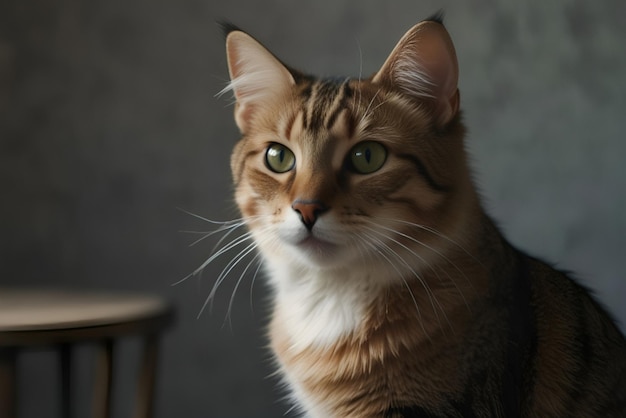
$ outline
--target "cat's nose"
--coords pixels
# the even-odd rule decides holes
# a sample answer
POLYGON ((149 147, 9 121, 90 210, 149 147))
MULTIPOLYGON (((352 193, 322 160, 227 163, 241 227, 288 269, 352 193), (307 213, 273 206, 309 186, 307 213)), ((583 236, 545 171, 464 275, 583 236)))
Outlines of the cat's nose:
POLYGON ((312 229, 319 216, 329 208, 320 201, 316 200, 299 200, 294 201, 292 205, 292 209, 298 213, 300 217, 302 222, 308 230, 312 229))

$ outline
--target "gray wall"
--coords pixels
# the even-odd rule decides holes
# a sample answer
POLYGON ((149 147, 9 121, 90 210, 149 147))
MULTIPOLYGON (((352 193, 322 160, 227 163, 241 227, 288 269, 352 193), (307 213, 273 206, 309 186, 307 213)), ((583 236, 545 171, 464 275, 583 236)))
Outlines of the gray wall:
MULTIPOLYGON (((229 152, 237 137, 228 100, 213 97, 228 81, 222 38, 215 21, 227 18, 258 37, 290 64, 323 75, 356 75, 375 71, 404 31, 443 6, 459 54, 462 102, 469 131, 468 144, 486 205, 515 244, 575 272, 622 321, 626 323, 626 140, 626 4, 623 0, 526 2, 474 0, 461 2, 399 0, 387 2, 369 0, 287 1, 232 0, 225 2, 191 0, 2 0, 0 10, 0 283, 131 290, 160 294, 172 300, 178 308, 178 325, 164 338, 156 417, 274 417, 286 411, 273 380, 265 377, 272 371, 262 337, 266 314, 266 287, 258 279, 250 296, 250 278, 244 281, 235 298, 231 323, 224 323, 236 274, 218 295, 215 308, 196 318, 222 264, 207 268, 203 276, 170 286, 200 265, 210 252, 215 241, 187 247, 196 237, 179 230, 208 230, 213 227, 180 211, 178 207, 212 219, 225 220, 236 216, 230 193, 229 152)), ((51 353, 33 351, 21 359, 20 399, 25 417, 50 418, 55 384, 51 353)), ((130 371, 137 353, 134 340, 122 344, 115 412, 122 417, 132 389, 130 371)), ((79 408, 86 408, 91 354, 88 347, 79 350, 79 408)))

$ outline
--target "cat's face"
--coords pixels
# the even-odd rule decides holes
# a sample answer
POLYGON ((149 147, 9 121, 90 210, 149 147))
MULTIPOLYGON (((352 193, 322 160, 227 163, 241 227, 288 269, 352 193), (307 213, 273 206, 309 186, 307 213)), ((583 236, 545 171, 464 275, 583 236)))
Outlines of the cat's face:
POLYGON ((308 267, 324 269, 366 264, 376 260, 392 265, 408 258, 427 261, 430 246, 456 217, 453 203, 466 184, 458 179, 466 177, 462 139, 463 130, 458 119, 458 92, 456 86, 456 59, 443 27, 435 22, 423 22, 427 25, 401 41, 380 71, 369 80, 316 80, 289 70, 254 40, 242 32, 231 32, 227 43, 232 84, 237 100, 235 116, 243 137, 234 150, 231 164, 236 187, 236 201, 265 257, 308 267), (439 49, 427 57, 425 52, 416 53, 416 45, 439 43, 439 49))

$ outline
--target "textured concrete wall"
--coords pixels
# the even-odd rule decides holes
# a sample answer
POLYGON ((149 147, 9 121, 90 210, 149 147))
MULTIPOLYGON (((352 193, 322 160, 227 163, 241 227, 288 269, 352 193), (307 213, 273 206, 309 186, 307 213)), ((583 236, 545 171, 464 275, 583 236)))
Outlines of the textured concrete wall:
MULTIPOLYGON (((215 21, 226 18, 251 32, 291 65, 323 75, 372 74, 407 28, 444 6, 459 56, 462 105, 469 130, 468 144, 486 205, 515 244, 575 272, 626 323, 626 117, 626 3, 621 0, 526 2, 476 0, 457 2, 399 0, 388 2, 368 0, 285 1, 115 0, 2 0, 0 8, 0 284, 43 284, 54 286, 139 290, 165 295, 179 308, 179 324, 164 340, 156 417, 275 417, 286 411, 272 380, 265 377, 272 371, 264 347, 266 288, 258 279, 250 296, 251 280, 244 280, 234 301, 230 323, 223 325, 236 275, 219 292, 214 309, 196 318, 223 264, 209 267, 202 276, 171 287, 206 259, 213 243, 187 247, 196 237, 178 230, 206 230, 213 227, 176 209, 182 208, 213 219, 234 218, 228 161, 237 133, 227 100, 214 98, 227 81, 223 42, 215 21)), ((52 417, 54 374, 51 353, 34 352, 21 359, 21 400, 25 417, 52 417)), ((130 369, 137 353, 133 340, 122 344, 115 415, 120 417, 132 391, 130 369)), ((79 351, 79 411, 86 409, 90 354, 88 347, 79 351)))

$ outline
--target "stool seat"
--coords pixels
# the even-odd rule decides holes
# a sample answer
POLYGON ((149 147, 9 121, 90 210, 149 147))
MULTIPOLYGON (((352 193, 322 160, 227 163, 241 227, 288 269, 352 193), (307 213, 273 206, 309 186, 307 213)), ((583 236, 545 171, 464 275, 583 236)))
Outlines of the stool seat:
POLYGON ((104 291, 82 291, 34 288, 10 288, 0 287, 0 417, 17 417, 15 402, 16 395, 15 390, 16 358, 18 351, 31 346, 49 346, 59 350, 61 361, 61 386, 62 398, 60 415, 64 418, 71 416, 71 390, 70 386, 71 346, 78 343, 94 343, 98 350, 98 361, 94 386, 93 417, 109 417, 112 378, 113 348, 114 341, 124 336, 140 336, 144 342, 144 347, 135 407, 135 417, 148 418, 152 413, 152 403, 157 357, 158 335, 173 321, 173 310, 170 304, 158 297, 138 294, 104 291))
POLYGON ((21 345, 79 340, 87 338, 112 337, 162 328, 171 318, 171 306, 158 297, 126 293, 38 289, 0 288, 0 346, 15 344, 21 345))

